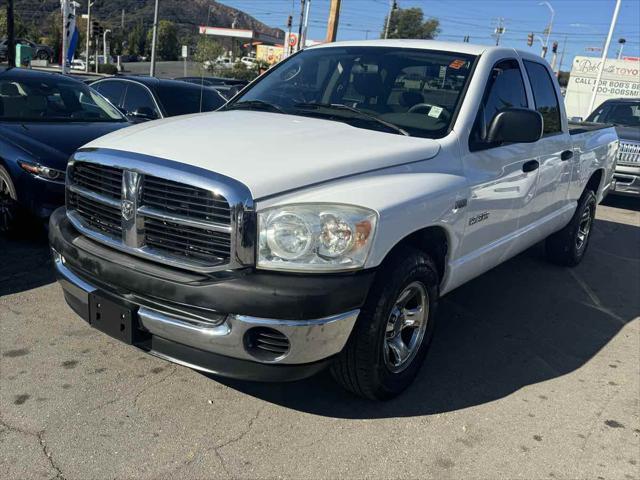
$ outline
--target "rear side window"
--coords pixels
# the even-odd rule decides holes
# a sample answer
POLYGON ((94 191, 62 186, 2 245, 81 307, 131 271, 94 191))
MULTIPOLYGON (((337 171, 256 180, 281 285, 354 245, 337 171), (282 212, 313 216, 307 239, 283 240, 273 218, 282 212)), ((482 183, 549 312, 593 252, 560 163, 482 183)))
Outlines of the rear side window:
POLYGON ((472 132, 470 140, 470 150, 476 150, 498 146, 489 144, 485 140, 489 125, 497 113, 509 108, 528 108, 525 86, 520 67, 516 60, 505 60, 496 64, 492 69, 485 92, 472 132))
POLYGON ((524 63, 532 88, 536 110, 542 115, 544 123, 544 134, 552 134, 561 132, 560 109, 553 82, 546 67, 539 63, 525 60, 524 63))
POLYGON ((121 103, 124 91, 126 86, 123 82, 117 81, 103 81, 97 83, 91 86, 94 88, 111 102, 114 106, 119 106, 121 103))

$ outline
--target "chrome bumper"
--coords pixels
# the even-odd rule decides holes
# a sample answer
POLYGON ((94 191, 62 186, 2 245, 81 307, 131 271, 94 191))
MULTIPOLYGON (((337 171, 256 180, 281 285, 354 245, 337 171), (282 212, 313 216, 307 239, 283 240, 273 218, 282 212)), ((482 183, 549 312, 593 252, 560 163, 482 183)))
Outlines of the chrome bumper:
POLYGON ((614 173, 614 185, 610 191, 611 193, 627 195, 640 195, 640 167, 625 165, 618 165, 614 173))
MULTIPOLYGON (((147 306, 139 305, 137 311, 138 318, 143 328, 153 335, 204 351, 233 358, 268 364, 294 365, 311 363, 325 359, 340 352, 346 343, 360 311, 355 310, 333 316, 311 320, 284 320, 228 314, 220 324, 209 325, 176 316, 147 306), (276 330, 287 337, 290 345, 288 351, 283 355, 271 360, 257 358, 248 351, 245 340, 245 333, 253 327, 267 327, 276 330)), ((64 258, 53 249, 54 265, 67 302, 73 310, 86 320, 89 320, 89 295, 98 291, 96 287, 81 278, 65 265, 64 258)), ((180 363, 180 359, 169 358, 180 363)), ((194 369, 199 366, 190 364, 194 369)))

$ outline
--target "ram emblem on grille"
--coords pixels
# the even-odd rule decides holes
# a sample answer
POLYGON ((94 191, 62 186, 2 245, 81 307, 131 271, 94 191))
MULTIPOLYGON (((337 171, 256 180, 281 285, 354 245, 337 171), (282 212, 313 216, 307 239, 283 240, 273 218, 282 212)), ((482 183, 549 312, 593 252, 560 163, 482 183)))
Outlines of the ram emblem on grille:
POLYGON ((123 200, 121 206, 121 210, 122 216, 125 220, 129 220, 133 217, 134 211, 134 205, 132 201, 127 200, 123 200))

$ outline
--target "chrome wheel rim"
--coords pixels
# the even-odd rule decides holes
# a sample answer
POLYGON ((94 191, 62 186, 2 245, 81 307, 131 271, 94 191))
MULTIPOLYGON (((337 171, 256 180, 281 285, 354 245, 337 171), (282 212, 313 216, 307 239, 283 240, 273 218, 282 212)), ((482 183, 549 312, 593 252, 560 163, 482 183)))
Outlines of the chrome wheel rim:
POLYGON ((393 305, 386 324, 383 351, 384 362, 387 368, 394 373, 400 372, 409 366, 419 350, 423 340, 429 317, 429 299, 427 290, 423 283, 416 281, 408 285, 399 295, 393 305))
POLYGON ((576 238, 576 247, 578 251, 582 250, 586 244, 590 231, 592 223, 593 215, 592 205, 588 205, 582 214, 578 227, 576 238))

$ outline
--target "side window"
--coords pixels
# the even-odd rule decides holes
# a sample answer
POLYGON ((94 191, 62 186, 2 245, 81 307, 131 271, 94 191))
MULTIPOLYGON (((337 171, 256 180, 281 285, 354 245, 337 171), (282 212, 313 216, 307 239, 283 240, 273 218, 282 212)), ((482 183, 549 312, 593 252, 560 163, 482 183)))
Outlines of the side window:
POLYGON ((546 67, 540 63, 529 61, 523 61, 532 87, 536 110, 542 115, 544 124, 543 134, 547 135, 561 132, 562 128, 561 122, 560 109, 553 82, 546 67))
POLYGON ((489 144, 485 140, 489 125, 497 113, 509 108, 528 108, 523 78, 518 62, 514 60, 505 60, 496 64, 492 69, 482 102, 475 121, 470 138, 470 151, 500 146, 489 144))
POLYGON ((99 93, 105 97, 115 106, 119 106, 121 102, 126 85, 122 82, 118 81, 103 81, 98 83, 93 86, 99 93))
POLYGON ((141 111, 150 116, 155 116, 156 118, 160 116, 157 110, 154 102, 148 90, 138 84, 132 83, 128 83, 123 106, 126 112, 130 114, 137 111, 141 111))

